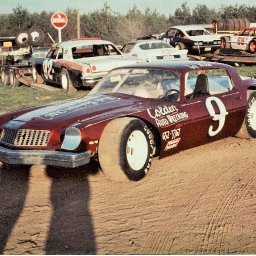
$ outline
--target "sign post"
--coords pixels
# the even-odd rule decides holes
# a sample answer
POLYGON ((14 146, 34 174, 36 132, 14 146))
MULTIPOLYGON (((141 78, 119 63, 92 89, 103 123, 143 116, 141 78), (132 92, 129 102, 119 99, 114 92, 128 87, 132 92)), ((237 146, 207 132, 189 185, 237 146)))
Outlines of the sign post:
POLYGON ((61 12, 56 12, 52 15, 51 19, 51 23, 58 31, 59 43, 63 42, 62 41, 61 34, 61 30, 66 27, 68 20, 67 15, 66 17, 65 13, 61 12))

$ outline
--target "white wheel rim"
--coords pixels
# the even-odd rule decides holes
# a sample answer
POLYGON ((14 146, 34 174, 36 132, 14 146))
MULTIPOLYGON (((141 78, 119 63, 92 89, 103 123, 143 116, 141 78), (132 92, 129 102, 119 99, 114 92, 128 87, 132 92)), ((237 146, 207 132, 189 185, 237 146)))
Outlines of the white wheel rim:
POLYGON ((68 80, 66 74, 63 74, 61 78, 62 88, 65 90, 69 89, 68 88, 68 80))
POLYGON ((256 130, 256 101, 254 101, 251 105, 249 110, 248 119, 250 120, 248 120, 250 125, 253 130, 256 130))
POLYGON ((134 130, 130 135, 127 142, 126 147, 126 155, 128 163, 132 169, 137 171, 141 169, 145 164, 147 160, 148 156, 148 144, 147 140, 145 136, 141 131, 137 130, 134 130))
POLYGON ((37 73, 36 68, 33 67, 32 70, 32 76, 35 83, 37 80, 37 73))
POLYGON ((37 31, 33 31, 32 33, 31 31, 32 40, 33 42, 37 40, 38 40, 39 36, 39 33, 37 31))
POLYGON ((29 37, 27 33, 21 33, 17 38, 18 42, 22 43, 26 41, 27 41, 28 37, 29 37))

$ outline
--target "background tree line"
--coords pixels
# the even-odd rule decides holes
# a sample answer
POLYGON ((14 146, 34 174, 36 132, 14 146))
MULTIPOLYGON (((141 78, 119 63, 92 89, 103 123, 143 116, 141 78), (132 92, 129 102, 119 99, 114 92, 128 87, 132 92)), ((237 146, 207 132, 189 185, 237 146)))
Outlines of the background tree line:
MULTIPOLYGON (((212 9, 204 5, 198 4, 192 11, 185 1, 180 7, 175 10, 174 14, 168 17, 153 10, 147 9, 142 12, 135 6, 124 15, 113 12, 106 2, 103 8, 90 13, 86 13, 80 14, 80 33, 81 37, 100 37, 118 44, 122 44, 137 37, 151 33, 156 34, 166 31, 169 26, 187 24, 210 24, 213 19, 247 18, 252 22, 256 22, 256 7, 243 5, 228 6, 217 9, 212 9)), ((0 37, 7 36, 15 36, 19 33, 31 29, 39 28, 48 33, 57 41, 58 37, 57 30, 51 25, 50 20, 52 12, 43 11, 40 13, 30 13, 20 5, 14 8, 12 14, 0 14, 0 37)), ((68 8, 65 12, 69 20, 67 26, 62 31, 62 40, 68 40, 77 37, 77 18, 78 10, 68 8)))

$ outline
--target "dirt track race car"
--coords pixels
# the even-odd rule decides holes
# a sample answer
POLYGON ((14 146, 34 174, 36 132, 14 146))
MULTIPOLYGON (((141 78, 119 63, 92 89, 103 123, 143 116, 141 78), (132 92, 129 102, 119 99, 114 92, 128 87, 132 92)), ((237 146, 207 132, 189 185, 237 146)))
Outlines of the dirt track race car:
POLYGON ((42 164, 72 168, 85 165, 95 158, 99 160, 100 167, 107 177, 117 181, 134 180, 140 180, 148 173, 154 156, 165 157, 182 150, 218 140, 230 136, 239 136, 245 138, 256 137, 256 79, 241 79, 235 68, 224 64, 208 62, 169 62, 140 63, 114 69, 99 82, 86 97, 24 109, 0 115, 0 161, 9 164, 42 164))
POLYGON ((166 41, 171 45, 178 49, 188 49, 188 53, 196 53, 213 52, 220 48, 221 42, 220 36, 212 34, 207 30, 203 27, 199 27, 198 25, 185 25, 181 26, 176 26, 169 28, 167 32, 162 34, 159 38, 166 41))
POLYGON ((37 83, 54 83, 62 86, 63 91, 75 91, 85 86, 93 87, 109 70, 119 66, 131 64, 136 62, 136 60, 129 60, 119 51, 115 45, 108 41, 97 38, 86 38, 78 40, 72 40, 60 43, 52 47, 45 58, 33 57, 28 61, 32 64, 32 73, 33 81, 37 83))
POLYGON ((128 56, 137 58, 138 61, 142 61, 147 62, 161 60, 172 60, 176 61, 181 60, 188 60, 187 54, 188 52, 186 49, 182 50, 176 49, 172 46, 169 43, 158 40, 154 40, 150 39, 152 40, 138 40, 132 41, 128 43, 123 46, 122 51, 124 54, 128 56))
POLYGON ((250 27, 242 30, 242 31, 235 35, 227 36, 223 36, 221 39, 221 48, 230 48, 245 51, 252 53, 255 53, 256 51, 256 27, 250 27))

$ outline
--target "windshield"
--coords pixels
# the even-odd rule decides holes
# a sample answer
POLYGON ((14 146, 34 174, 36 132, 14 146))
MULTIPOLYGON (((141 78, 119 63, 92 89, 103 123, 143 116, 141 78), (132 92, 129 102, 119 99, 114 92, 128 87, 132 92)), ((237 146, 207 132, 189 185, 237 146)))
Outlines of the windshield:
POLYGON ((130 69, 126 68, 118 69, 111 72, 100 81, 93 89, 89 94, 121 93, 132 95, 145 98, 160 98, 165 97, 170 90, 176 94, 175 98, 177 100, 179 96, 180 86, 180 75, 175 71, 160 69, 136 68, 130 69))

